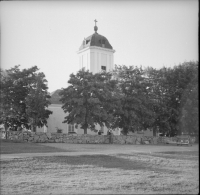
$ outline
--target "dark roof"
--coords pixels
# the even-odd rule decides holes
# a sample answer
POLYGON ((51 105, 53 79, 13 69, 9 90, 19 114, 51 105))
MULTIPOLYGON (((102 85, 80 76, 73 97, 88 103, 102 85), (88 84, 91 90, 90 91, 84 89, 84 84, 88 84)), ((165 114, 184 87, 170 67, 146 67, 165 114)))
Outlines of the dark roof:
POLYGON ((105 37, 101 35, 96 32, 95 33, 83 40, 82 44, 79 49, 80 50, 81 50, 90 46, 94 46, 101 47, 109 49, 113 49, 106 37, 105 37))
POLYGON ((51 104, 62 104, 61 100, 60 102, 61 96, 60 97, 59 93, 61 90, 62 89, 57 89, 59 90, 56 90, 51 93, 50 92, 51 97, 50 100, 51 104))

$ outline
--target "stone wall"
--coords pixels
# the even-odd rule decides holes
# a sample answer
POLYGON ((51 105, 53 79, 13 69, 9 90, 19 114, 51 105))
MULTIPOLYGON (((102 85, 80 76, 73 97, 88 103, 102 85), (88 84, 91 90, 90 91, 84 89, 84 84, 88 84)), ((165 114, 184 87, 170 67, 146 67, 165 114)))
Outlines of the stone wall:
MULTIPOLYGON (((19 141, 33 142, 38 143, 66 143, 93 144, 165 144, 170 141, 175 143, 178 139, 175 137, 167 138, 169 137, 156 137, 152 136, 136 135, 111 135, 113 136, 105 135, 87 135, 89 134, 83 135, 71 135, 59 133, 42 133, 36 132, 38 133, 30 132, 26 132, 11 131, 7 132, 7 139, 19 141)), ((1 138, 5 139, 5 136, 1 136, 1 138)), ((192 143, 196 142, 193 138, 192 143)))
POLYGON ((161 143, 164 141, 158 137, 148 136, 144 136, 126 135, 128 136, 122 135, 111 135, 113 136, 105 135, 71 135, 59 133, 44 133, 24 132, 20 132, 15 131, 11 132, 8 132, 8 134, 7 138, 11 140, 22 141, 40 143, 66 143, 93 144, 143 144, 156 144, 161 143))

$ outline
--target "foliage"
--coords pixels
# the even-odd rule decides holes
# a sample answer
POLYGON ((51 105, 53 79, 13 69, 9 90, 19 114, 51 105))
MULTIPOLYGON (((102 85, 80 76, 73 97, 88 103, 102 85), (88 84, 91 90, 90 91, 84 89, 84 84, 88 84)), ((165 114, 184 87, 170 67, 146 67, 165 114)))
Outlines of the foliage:
POLYGON ((199 120, 198 119, 198 106, 198 100, 197 93, 198 86, 197 88, 198 82, 197 83, 198 71, 198 63, 196 62, 186 62, 184 63, 179 65, 170 70, 167 76, 167 80, 169 84, 170 88, 168 89, 170 97, 168 103, 168 107, 169 107, 177 111, 177 115, 172 115, 170 122, 170 130, 173 131, 177 131, 179 134, 184 133, 190 133, 191 130, 193 125, 189 122, 191 117, 188 114, 193 112, 193 119, 199 120), (193 111, 189 111, 188 106, 190 101, 194 103, 190 105, 193 111), (187 117, 184 119, 186 119, 184 123, 188 123, 184 125, 180 123, 182 122, 184 117, 187 117), (185 112, 184 116, 180 113, 182 113, 185 112))
POLYGON ((115 77, 118 82, 118 86, 120 90, 120 105, 114 114, 117 118, 115 126, 123 129, 123 133, 127 134, 129 131, 133 131, 137 130, 146 129, 151 126, 154 119, 153 102, 151 96, 150 90, 152 85, 145 76, 145 73, 141 67, 140 68, 132 66, 128 67, 124 66, 116 66, 114 73, 115 77))
POLYGON ((36 65, 28 69, 19 70, 19 65, 5 71, 1 71, 1 119, 0 117, 1 123, 4 123, 7 129, 8 126, 14 128, 21 127, 21 125, 25 125, 28 128, 29 125, 31 125, 35 131, 36 126, 40 127, 47 123, 47 119, 52 112, 46 109, 50 103, 48 100, 49 96, 47 90, 48 89, 47 85, 47 81, 43 73, 37 73, 38 69, 36 65))
POLYGON ((113 116, 112 112, 116 105, 115 103, 117 99, 113 92, 116 85, 116 81, 112 80, 111 77, 112 75, 110 73, 102 72, 97 74, 93 74, 90 72, 82 69, 75 75, 71 73, 68 83, 71 85, 66 88, 62 89, 60 93, 61 97, 61 101, 64 103, 62 107, 65 113, 69 113, 65 118, 64 123, 80 125, 83 130, 84 128, 84 133, 87 134, 87 129, 89 128, 95 131, 95 125, 98 124, 101 126, 105 126, 110 127, 113 120, 113 116))
POLYGON ((173 136, 184 131, 188 133, 198 133, 198 127, 198 73, 197 69, 198 67, 198 62, 186 62, 172 68, 168 68, 164 67, 160 69, 156 69, 149 67, 144 70, 140 67, 140 68, 132 66, 116 66, 115 70, 112 73, 112 80, 110 73, 105 73, 105 72, 93 75, 92 73, 83 70, 78 72, 77 75, 71 75, 69 82, 71 85, 61 92, 64 111, 69 113, 64 122, 80 124, 83 129, 87 132, 87 128, 94 129, 97 123, 101 126, 105 125, 110 128, 122 128, 125 135, 130 131, 150 129, 159 130, 159 132, 173 136))
POLYGON ((199 109, 198 92, 199 94, 198 87, 198 63, 190 62, 188 63, 184 63, 182 69, 184 69, 186 82, 181 98, 180 111, 180 119, 179 121, 180 133, 191 134, 196 134, 196 136, 199 132, 199 109))
POLYGON ((169 84, 166 79, 169 69, 168 69, 164 67, 163 68, 158 70, 151 67, 149 67, 146 69, 146 73, 149 80, 152 84, 151 91, 151 95, 152 99, 154 102, 153 109, 155 116, 154 122, 152 125, 153 129, 158 131, 164 133, 164 134, 169 131, 170 128, 169 123, 170 117, 173 115, 172 112, 176 113, 176 110, 172 109, 173 108, 168 107, 168 102, 170 97, 169 90, 169 84))
POLYGON ((48 88, 46 84, 47 80, 45 79, 45 75, 42 73, 38 73, 38 74, 35 78, 35 82, 30 89, 28 94, 25 100, 27 109, 26 108, 26 113, 29 119, 29 122, 31 122, 35 132, 36 126, 41 127, 45 125, 47 125, 47 119, 51 113, 53 112, 47 109, 45 109, 49 106, 50 102, 48 100, 50 97, 47 90, 48 88))
POLYGON ((152 93, 157 103, 154 107, 154 111, 156 115, 155 121, 153 125, 154 128, 159 127, 160 132, 171 135, 172 136, 180 133, 184 131, 188 133, 194 128, 189 128, 193 122, 197 132, 197 124, 198 110, 198 100, 197 96, 198 92, 198 85, 197 81, 198 75, 198 62, 186 62, 172 68, 168 68, 164 67, 158 70, 148 67, 146 71, 153 84, 152 93), (190 114, 194 117, 189 116, 190 114))

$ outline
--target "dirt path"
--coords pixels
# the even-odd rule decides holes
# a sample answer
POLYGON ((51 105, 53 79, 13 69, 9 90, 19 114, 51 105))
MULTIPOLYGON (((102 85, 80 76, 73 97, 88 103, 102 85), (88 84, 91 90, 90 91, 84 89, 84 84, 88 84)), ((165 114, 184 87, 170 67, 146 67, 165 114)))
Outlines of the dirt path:
POLYGON ((6 160, 17 158, 24 158, 38 156, 70 156, 83 155, 104 154, 108 155, 111 154, 120 154, 141 153, 152 153, 156 152, 177 151, 198 151, 198 145, 189 146, 182 146, 162 145, 112 145, 106 144, 108 145, 90 144, 75 144, 55 143, 46 143, 44 144, 40 144, 46 146, 63 149, 66 150, 66 152, 41 153, 29 153, 9 154, 1 154, 1 160, 6 160), (68 149, 68 151, 70 150, 71 152, 67 152, 68 149))

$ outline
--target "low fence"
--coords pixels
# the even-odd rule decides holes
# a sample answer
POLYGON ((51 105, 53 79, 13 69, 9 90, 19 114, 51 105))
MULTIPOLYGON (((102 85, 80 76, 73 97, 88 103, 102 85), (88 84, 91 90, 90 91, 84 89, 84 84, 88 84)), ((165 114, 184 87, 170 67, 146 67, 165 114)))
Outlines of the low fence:
POLYGON ((29 132, 25 132, 9 131, 11 132, 7 132, 7 139, 8 139, 16 141, 22 141, 40 143, 68 143, 89 144, 152 144, 165 143, 164 139, 160 137, 147 136, 123 135, 90 135, 86 134, 80 135, 71 135, 59 133, 41 133, 29 132))

